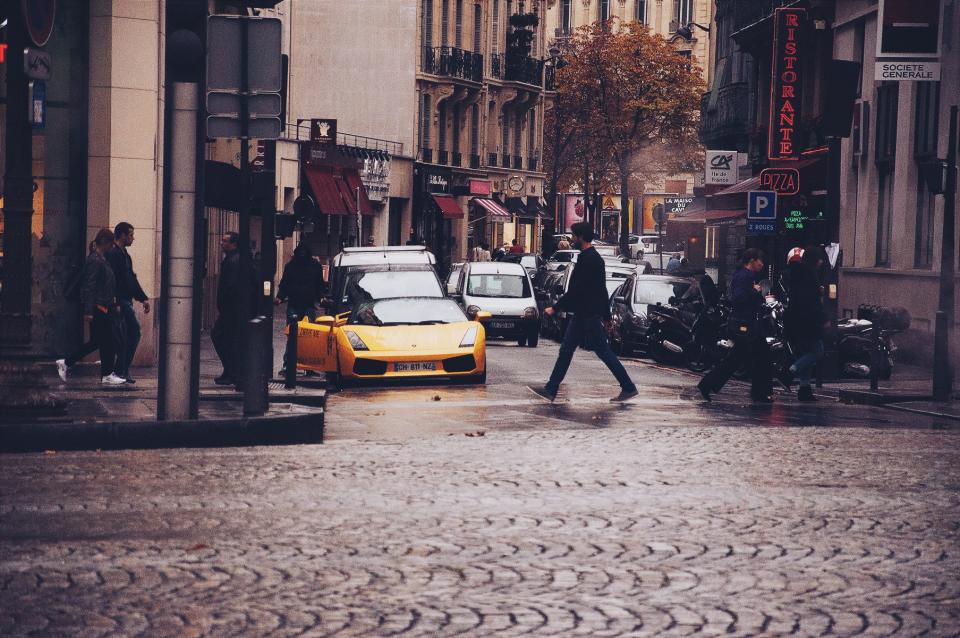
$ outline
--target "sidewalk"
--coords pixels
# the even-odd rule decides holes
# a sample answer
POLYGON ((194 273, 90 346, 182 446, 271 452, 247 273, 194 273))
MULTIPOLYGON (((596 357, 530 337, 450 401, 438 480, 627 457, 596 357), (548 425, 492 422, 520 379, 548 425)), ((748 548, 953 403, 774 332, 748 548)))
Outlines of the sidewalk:
MULTIPOLYGON (((79 363, 71 372, 66 383, 61 382, 52 361, 42 363, 43 379, 49 386, 49 391, 67 403, 66 415, 39 418, 23 423, 0 423, 0 451, 23 451, 53 449, 77 449, 189 447, 322 442, 326 393, 321 379, 299 377, 297 389, 287 390, 276 378, 269 383, 269 408, 263 416, 249 417, 243 415, 243 395, 230 386, 217 386, 213 379, 223 371, 206 331, 201 336, 199 420, 178 423, 157 421, 157 367, 134 367, 130 371, 137 384, 109 388, 100 384, 98 362, 79 363)), ((273 375, 278 371, 286 339, 275 322, 273 375)))

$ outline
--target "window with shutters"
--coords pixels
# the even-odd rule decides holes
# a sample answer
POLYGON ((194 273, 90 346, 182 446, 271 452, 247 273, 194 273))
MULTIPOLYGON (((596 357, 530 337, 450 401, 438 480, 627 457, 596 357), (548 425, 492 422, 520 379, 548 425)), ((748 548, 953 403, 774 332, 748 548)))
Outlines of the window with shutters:
POLYGON ((492 29, 491 52, 495 54, 499 53, 500 29, 500 0, 493 0, 492 5, 492 29))
POLYGON ((473 46, 473 50, 476 54, 481 52, 482 32, 482 10, 480 4, 474 4, 474 25, 473 46))
POLYGON ((463 9, 463 0, 456 0, 455 29, 455 48, 462 48, 462 39, 463 23, 462 19, 463 9))
POLYGON ((441 46, 449 46, 449 10, 450 12, 449 0, 442 0, 441 9, 441 46))
POLYGON ((422 20, 421 31, 423 46, 427 48, 432 48, 433 44, 432 34, 433 26, 433 0, 422 0, 422 9, 421 16, 422 20))
POLYGON ((559 27, 561 34, 568 35, 571 33, 572 23, 572 0, 560 0, 559 15, 559 27))
POLYGON ((674 0, 674 20, 676 24, 674 29, 690 24, 693 20, 692 0, 674 0))

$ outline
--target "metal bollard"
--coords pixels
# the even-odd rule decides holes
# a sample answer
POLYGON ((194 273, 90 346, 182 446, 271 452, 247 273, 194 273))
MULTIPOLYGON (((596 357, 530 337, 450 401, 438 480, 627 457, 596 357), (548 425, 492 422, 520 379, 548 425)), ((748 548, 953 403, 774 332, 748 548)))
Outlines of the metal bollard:
POLYGON ((878 392, 878 388, 879 377, 878 372, 880 365, 880 357, 881 353, 880 346, 880 328, 875 318, 871 330, 871 338, 872 340, 870 358, 870 392, 878 392))
POLYGON ((265 359, 265 337, 269 337, 269 323, 265 316, 259 316, 248 321, 245 327, 246 353, 243 375, 243 382, 244 400, 243 411, 244 415, 262 415, 267 411, 268 403, 268 372, 265 359))
POLYGON ((949 360, 948 314, 944 311, 936 311, 933 387, 934 401, 949 401, 952 394, 953 376, 949 360))
POLYGON ((298 322, 299 316, 295 315, 292 320, 288 321, 287 352, 287 360, 284 361, 284 368, 285 372, 284 381, 284 387, 287 389, 296 389, 297 364, 298 322))

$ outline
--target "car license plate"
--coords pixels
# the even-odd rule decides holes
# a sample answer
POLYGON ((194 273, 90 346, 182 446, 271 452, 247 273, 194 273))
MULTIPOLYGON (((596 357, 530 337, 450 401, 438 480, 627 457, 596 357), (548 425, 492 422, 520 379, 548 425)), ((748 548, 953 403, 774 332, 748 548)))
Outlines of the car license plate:
POLYGON ((431 362, 400 362, 394 363, 394 372, 409 372, 432 371, 436 371, 438 363, 430 361, 431 362))
POLYGON ((491 322, 490 324, 491 328, 496 329, 510 329, 514 328, 514 322, 491 322))

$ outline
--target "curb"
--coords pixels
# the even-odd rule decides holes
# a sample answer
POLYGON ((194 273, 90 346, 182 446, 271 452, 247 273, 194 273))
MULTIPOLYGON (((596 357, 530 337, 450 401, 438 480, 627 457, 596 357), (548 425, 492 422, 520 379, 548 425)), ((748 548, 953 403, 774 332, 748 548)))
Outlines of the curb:
POLYGON ((838 398, 842 402, 856 404, 878 406, 884 406, 893 403, 897 403, 909 401, 927 401, 932 400, 932 396, 928 393, 916 393, 889 391, 881 391, 875 392, 868 390, 839 389, 838 398))
POLYGON ((185 421, 156 421, 77 423, 36 423, 0 424, 0 452, 38 452, 48 450, 103 450, 196 447, 227 447, 268 445, 314 444, 324 442, 324 414, 322 410, 299 410, 293 413, 211 420, 185 421))

